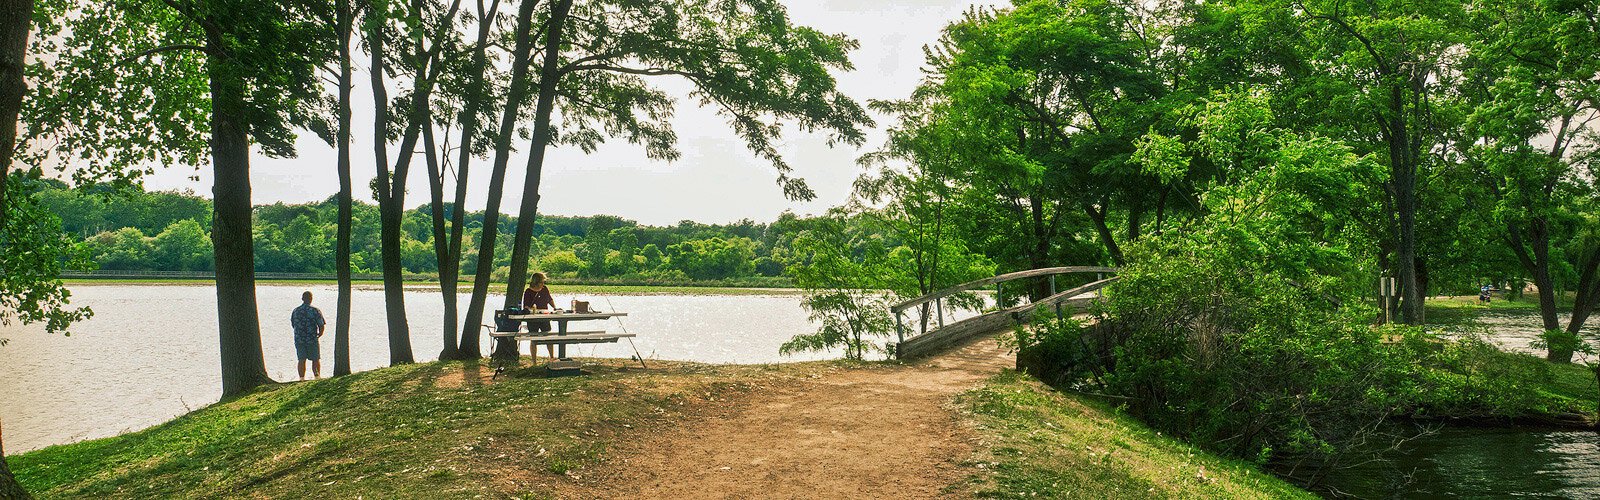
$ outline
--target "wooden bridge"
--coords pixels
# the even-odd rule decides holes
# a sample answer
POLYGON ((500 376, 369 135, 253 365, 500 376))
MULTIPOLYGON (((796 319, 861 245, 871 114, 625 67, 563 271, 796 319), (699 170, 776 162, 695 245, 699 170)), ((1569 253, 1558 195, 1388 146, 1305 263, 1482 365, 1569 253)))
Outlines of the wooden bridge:
POLYGON ((1099 290, 1118 278, 1105 276, 1116 273, 1118 269, 1112 267, 1070 266, 1037 269, 1010 273, 952 286, 893 306, 889 309, 896 317, 897 336, 896 356, 902 360, 930 355, 978 336, 1011 329, 1032 321, 1038 307, 1053 307, 1057 316, 1069 315, 1084 311, 1097 296, 1099 290), (996 286, 995 309, 945 325, 945 301, 952 296, 990 286, 996 286), (1049 295, 1034 301, 1011 307, 1004 307, 1002 283, 1016 280, 1049 277, 1049 295), (1096 273, 1096 279, 1090 283, 1057 292, 1056 275, 1096 273), (905 323, 906 312, 914 309, 919 313, 918 328, 913 332, 907 330, 905 323), (927 329, 930 308, 937 319, 937 328, 927 329))

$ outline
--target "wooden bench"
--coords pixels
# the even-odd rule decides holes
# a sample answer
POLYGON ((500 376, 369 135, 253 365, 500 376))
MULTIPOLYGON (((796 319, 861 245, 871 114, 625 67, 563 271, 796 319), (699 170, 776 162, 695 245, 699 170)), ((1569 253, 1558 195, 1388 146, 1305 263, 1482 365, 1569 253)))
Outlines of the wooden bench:
POLYGON ((548 332, 493 332, 491 336, 500 338, 509 337, 517 341, 528 341, 534 345, 559 344, 614 343, 620 339, 635 337, 635 334, 619 333, 608 333, 604 331, 576 331, 563 334, 548 332))

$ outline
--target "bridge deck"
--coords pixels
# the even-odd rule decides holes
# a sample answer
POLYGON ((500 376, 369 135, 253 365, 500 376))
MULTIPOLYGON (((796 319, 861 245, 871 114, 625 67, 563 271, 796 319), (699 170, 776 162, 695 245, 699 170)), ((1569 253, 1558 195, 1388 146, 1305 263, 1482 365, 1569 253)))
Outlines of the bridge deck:
POLYGON ((1115 280, 1115 277, 1097 281, 1052 295, 1031 303, 989 312, 935 329, 905 340, 896 345, 896 354, 901 360, 933 355, 951 347, 961 345, 976 337, 1010 330, 1018 326, 1032 321, 1038 308, 1044 306, 1059 306, 1065 315, 1084 312, 1092 302, 1098 298, 1097 291, 1115 280))

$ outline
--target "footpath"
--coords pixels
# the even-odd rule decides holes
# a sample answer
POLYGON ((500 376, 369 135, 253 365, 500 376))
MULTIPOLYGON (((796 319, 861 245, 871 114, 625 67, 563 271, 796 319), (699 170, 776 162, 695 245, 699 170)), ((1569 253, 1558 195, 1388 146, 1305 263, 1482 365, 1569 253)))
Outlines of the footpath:
POLYGON ((558 488, 558 497, 743 498, 929 498, 968 496, 966 481, 972 470, 961 465, 975 451, 976 434, 960 424, 951 403, 954 397, 1014 364, 1014 357, 990 337, 935 357, 902 366, 873 366, 840 370, 759 391, 753 391, 663 431, 619 440, 615 449, 579 482, 558 488))

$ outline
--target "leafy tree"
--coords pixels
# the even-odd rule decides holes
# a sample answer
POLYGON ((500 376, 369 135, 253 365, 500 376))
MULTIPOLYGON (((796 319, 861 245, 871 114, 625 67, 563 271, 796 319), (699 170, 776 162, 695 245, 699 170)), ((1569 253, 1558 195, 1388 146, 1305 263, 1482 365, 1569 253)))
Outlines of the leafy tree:
POLYGON ((157 269, 195 271, 203 271, 210 270, 212 259, 212 244, 208 233, 196 220, 184 219, 173 223, 153 238, 153 251, 151 257, 157 269))
POLYGON ((1578 335, 1587 313, 1577 309, 1564 331, 1557 315, 1557 284, 1553 272, 1565 267, 1593 275, 1586 267, 1600 264, 1578 251, 1572 260, 1565 260, 1558 246, 1585 228, 1582 199, 1593 190, 1593 179, 1585 178, 1585 165, 1596 162, 1593 150, 1596 131, 1588 125, 1600 109, 1600 84, 1594 82, 1600 68, 1600 28, 1579 18, 1597 14, 1594 5, 1505 0, 1484 11, 1474 13, 1478 36, 1472 43, 1462 91, 1476 107, 1467 119, 1457 144, 1475 183, 1485 189, 1482 216, 1500 226, 1497 240, 1510 250, 1539 291, 1539 305, 1551 361, 1567 363, 1582 342, 1578 335))
POLYGON ((773 146, 785 121, 831 133, 830 141, 858 144, 864 139, 858 126, 872 122, 858 104, 837 91, 829 69, 850 69, 846 54, 856 44, 842 35, 829 35, 791 24, 782 5, 773 0, 681 0, 647 3, 604 0, 578 2, 555 0, 548 20, 522 201, 512 255, 507 305, 525 282, 527 258, 537 211, 545 150, 552 145, 569 144, 591 151, 609 135, 643 145, 649 157, 671 160, 678 157, 670 124, 672 100, 646 82, 645 77, 674 76, 688 80, 702 104, 716 106, 753 152, 772 163, 787 197, 809 200, 815 194, 797 178, 773 146), (550 122, 559 97, 561 124, 550 122))
POLYGON ((265 373, 255 299, 249 168, 252 144, 268 156, 292 156, 295 123, 305 123, 306 103, 316 96, 315 65, 323 59, 315 32, 292 3, 231 0, 134 0, 104 4, 71 0, 58 0, 41 4, 40 62, 29 68, 40 81, 39 99, 24 114, 32 132, 54 139, 54 150, 83 160, 74 175, 82 179, 128 180, 153 164, 201 165, 208 158, 214 173, 212 224, 224 395, 231 396, 271 381, 265 373))
POLYGON ((671 268, 681 271, 693 279, 712 280, 752 274, 754 270, 755 243, 749 239, 736 237, 732 238, 714 238, 702 240, 692 240, 670 246, 666 250, 671 268))
POLYGON ((1423 208, 1417 194, 1419 174, 1444 138, 1439 132, 1451 116, 1447 100, 1439 98, 1454 85, 1462 35, 1458 28, 1463 20, 1462 4, 1442 1, 1379 3, 1357 9, 1341 1, 1297 1, 1293 6, 1305 17, 1304 49, 1316 66, 1326 64, 1337 82, 1310 80, 1309 92, 1297 96, 1321 109, 1317 116, 1347 127, 1340 136, 1353 139, 1360 148, 1385 152, 1389 169, 1383 187, 1387 195, 1389 226, 1393 231, 1394 268, 1401 284, 1401 319, 1408 324, 1422 323, 1423 276, 1419 275, 1418 212, 1423 208))
POLYGON ((147 270, 151 268, 154 245, 138 228, 126 227, 116 231, 100 233, 88 241, 101 268, 111 270, 147 270))
POLYGON ((888 312, 893 267, 888 261, 888 250, 879 242, 870 242, 858 251, 848 236, 838 214, 795 238, 794 250, 804 258, 787 269, 797 286, 807 290, 800 304, 810 312, 811 319, 823 325, 814 333, 797 335, 779 348, 783 354, 843 347, 847 359, 862 359, 868 350, 876 350, 870 339, 874 337, 886 337, 894 329, 894 321, 888 312))

